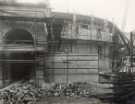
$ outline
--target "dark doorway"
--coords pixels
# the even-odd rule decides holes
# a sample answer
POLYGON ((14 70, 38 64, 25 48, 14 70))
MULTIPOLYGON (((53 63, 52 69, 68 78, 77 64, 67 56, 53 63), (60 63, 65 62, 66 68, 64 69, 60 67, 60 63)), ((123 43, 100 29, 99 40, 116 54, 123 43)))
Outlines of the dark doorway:
POLYGON ((28 52, 24 52, 26 53, 11 53, 8 59, 11 60, 9 64, 10 68, 9 69, 10 73, 10 77, 12 81, 27 80, 28 80, 32 77, 33 73, 34 64, 33 61, 33 57, 32 53, 28 52))
POLYGON ((11 82, 22 80, 28 80, 32 77, 33 73, 34 63, 34 52, 32 51, 27 51, 27 48, 24 47, 28 46, 33 47, 33 38, 31 34, 27 31, 22 29, 14 29, 10 31, 5 35, 4 39, 5 47, 5 48, 9 48, 12 49, 13 47, 14 51, 13 52, 11 51, 12 52, 7 52, 8 54, 8 56, 5 52, 6 60, 8 60, 3 63, 6 63, 4 64, 9 66, 7 72, 8 70, 8 74, 9 73, 7 77, 9 79, 10 77, 11 82), (18 53, 18 49, 22 49, 25 50, 26 48, 26 51, 19 51, 18 53))

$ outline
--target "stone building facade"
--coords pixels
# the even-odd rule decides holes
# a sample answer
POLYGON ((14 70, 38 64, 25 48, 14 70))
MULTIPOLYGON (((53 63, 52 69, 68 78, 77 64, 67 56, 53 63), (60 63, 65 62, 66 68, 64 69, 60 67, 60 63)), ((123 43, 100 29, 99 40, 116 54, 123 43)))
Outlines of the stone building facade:
POLYGON ((111 77, 106 76, 114 71, 113 70, 114 50, 113 46, 118 45, 119 47, 119 42, 115 44, 116 40, 113 39, 118 38, 119 41, 119 33, 120 35, 120 33, 117 27, 109 21, 94 17, 86 16, 77 14, 57 13, 52 13, 53 17, 57 22, 57 19, 61 19, 63 22, 61 25, 56 22, 53 23, 53 30, 54 37, 53 37, 55 41, 52 44, 52 50, 51 55, 50 55, 46 65, 47 65, 48 71, 48 72, 50 72, 51 79, 50 77, 51 82, 63 83, 82 82, 86 82, 92 84, 94 88, 96 88, 97 91, 97 86, 101 87, 108 86, 110 85, 103 84, 111 80, 111 77))
POLYGON ((110 73, 113 71, 114 62, 115 56, 114 58, 113 52, 118 50, 113 50, 114 45, 119 47, 119 42, 115 42, 120 40, 119 37, 120 32, 116 26, 109 21, 90 16, 85 16, 77 14, 72 14, 51 12, 50 8, 44 5, 31 5, 26 4, 24 5, 16 3, 2 3, 0 7, 0 83, 1 87, 13 82, 21 80, 28 80, 33 79, 36 83, 36 85, 41 86, 47 82, 52 83, 56 82, 57 83, 84 82, 91 83, 96 89, 95 85, 103 86, 99 82, 104 83, 110 80, 110 77, 103 76, 110 73))
POLYGON ((13 82, 21 80, 30 79, 34 79, 38 85, 42 85, 40 84, 43 83, 44 79, 44 73, 43 69, 45 65, 45 62, 40 60, 45 60, 45 55, 47 51, 47 30, 46 23, 41 21, 37 21, 35 20, 40 20, 46 18, 50 16, 50 9, 45 5, 37 5, 23 4, 12 2, 0 2, 0 53, 0 86, 2 87, 7 85, 13 82))

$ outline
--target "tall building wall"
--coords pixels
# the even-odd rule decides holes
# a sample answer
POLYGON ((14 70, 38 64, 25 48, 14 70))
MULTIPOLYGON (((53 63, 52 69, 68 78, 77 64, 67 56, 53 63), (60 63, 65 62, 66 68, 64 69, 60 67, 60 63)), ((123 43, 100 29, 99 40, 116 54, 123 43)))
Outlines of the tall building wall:
POLYGON ((103 45, 99 50, 99 46, 98 44, 89 42, 90 41, 80 40, 73 41, 67 40, 63 40, 63 42, 62 42, 60 52, 56 52, 53 59, 50 61, 53 62, 48 65, 49 69, 53 69, 54 71, 54 81, 57 82, 88 82, 90 83, 96 81, 94 82, 99 82, 99 74, 103 72, 112 72, 111 60, 109 57, 109 46, 107 45, 103 45), (101 52, 98 51, 103 51, 101 52))
MULTIPOLYGON (((81 41, 72 42, 72 45, 70 40, 69 44, 67 39, 66 44, 65 41, 62 42, 61 51, 63 51, 63 52, 59 52, 54 55, 53 66, 52 64, 48 67, 50 68, 51 66, 54 71, 54 81, 59 82, 75 82, 73 81, 80 82, 90 82, 91 78, 89 78, 90 76, 97 75, 98 73, 98 54, 96 46, 87 42, 84 41, 83 45, 82 43, 81 45, 81 41), (67 52, 64 52, 65 50, 67 52)), ((94 79, 97 80, 97 79, 98 78, 94 79)))
MULTIPOLYGON (((64 83, 75 82, 87 82, 93 85, 93 89, 98 90, 97 92, 103 93, 105 92, 103 91, 108 92, 103 88, 111 86, 110 84, 103 84, 110 81, 111 77, 105 76, 111 73, 112 73, 113 69, 113 64, 112 66, 113 60, 113 56, 112 52, 113 48, 112 48, 114 44, 112 43, 114 42, 113 37, 118 35, 118 31, 116 27, 114 27, 114 25, 108 21, 100 19, 94 17, 90 17, 81 15, 68 14, 64 13, 55 13, 51 15, 55 15, 53 24, 55 24, 52 29, 53 31, 53 37, 54 41, 52 43, 52 50, 50 50, 51 55, 48 55, 48 59, 47 63, 46 63, 50 78, 50 82, 60 82, 64 83), (60 26, 56 25, 57 23, 57 19, 63 21, 63 23, 58 23, 59 25, 60 26)), ((110 89, 109 92, 111 91, 110 89)))

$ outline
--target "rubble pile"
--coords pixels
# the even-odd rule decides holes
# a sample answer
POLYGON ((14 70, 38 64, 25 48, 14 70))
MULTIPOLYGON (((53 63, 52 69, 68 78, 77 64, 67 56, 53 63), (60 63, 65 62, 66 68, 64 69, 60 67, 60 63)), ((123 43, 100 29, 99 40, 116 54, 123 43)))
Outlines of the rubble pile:
POLYGON ((0 91, 0 103, 5 104, 37 104, 38 100, 40 99, 42 95, 42 91, 41 90, 34 87, 33 86, 33 85, 27 82, 23 83, 19 83, 13 84, 13 85, 6 88, 0 91))
POLYGON ((79 96, 88 97, 92 95, 91 90, 92 92, 91 85, 87 83, 80 83, 82 82, 74 83, 67 84, 61 83, 57 83, 52 85, 51 84, 49 88, 45 88, 43 89, 34 87, 34 85, 28 82, 23 83, 21 82, 22 83, 11 84, 13 85, 9 86, 8 87, 1 90, 0 91, 0 102, 4 102, 1 104, 37 104, 37 103, 41 98, 49 96, 47 97, 67 96, 79 96))
POLYGON ((78 82, 76 83, 72 83, 68 84, 58 83, 54 85, 49 89, 45 91, 45 96, 80 96, 87 97, 92 95, 92 90, 91 85, 85 82, 86 83, 78 82))

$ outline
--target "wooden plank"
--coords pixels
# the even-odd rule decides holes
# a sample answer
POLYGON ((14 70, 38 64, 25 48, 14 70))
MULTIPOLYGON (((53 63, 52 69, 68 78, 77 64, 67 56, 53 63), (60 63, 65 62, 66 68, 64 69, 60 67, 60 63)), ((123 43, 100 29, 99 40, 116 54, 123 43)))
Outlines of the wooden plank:
POLYGON ((98 73, 98 69, 65 69, 69 71, 68 72, 72 74, 73 73, 83 73, 84 74, 89 73, 93 74, 91 73, 95 74, 93 73, 98 73))
POLYGON ((97 55, 93 56, 87 55, 89 56, 70 56, 69 55, 68 60, 72 61, 73 60, 79 61, 84 60, 88 61, 87 60, 89 61, 94 60, 98 60, 98 56, 97 55))
POLYGON ((68 63, 69 68, 98 68, 98 61, 71 61, 73 62, 69 61, 69 65, 68 63))

